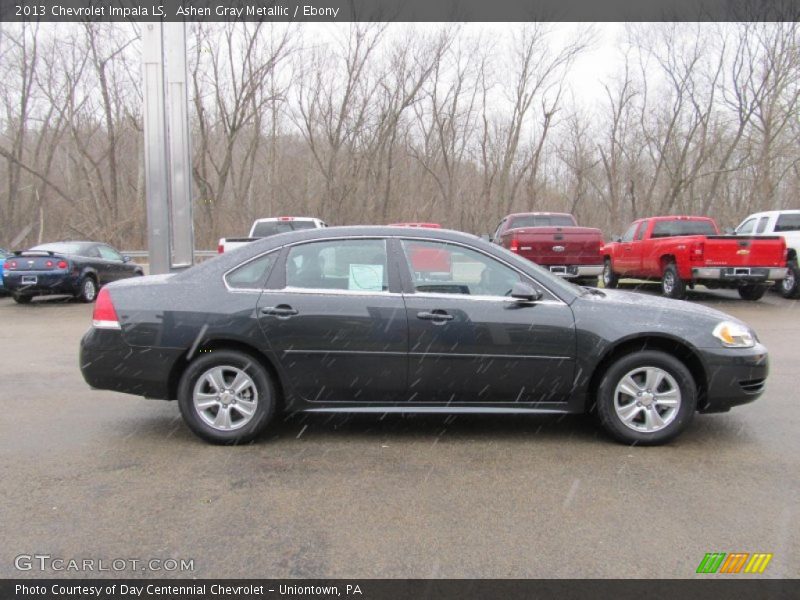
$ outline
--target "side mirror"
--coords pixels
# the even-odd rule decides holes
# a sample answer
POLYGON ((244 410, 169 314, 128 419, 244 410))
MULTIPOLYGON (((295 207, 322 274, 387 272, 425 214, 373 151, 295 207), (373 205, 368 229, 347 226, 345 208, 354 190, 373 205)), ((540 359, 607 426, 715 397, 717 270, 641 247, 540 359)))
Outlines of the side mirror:
POLYGON ((737 235, 737 233, 734 228, 728 227, 726 228, 724 228, 723 233, 724 231, 725 235, 737 235))
POLYGON ((618 235, 613 237, 613 241, 618 243, 622 242, 622 237, 618 235))
POLYGON ((512 286, 511 297, 516 300, 523 302, 535 302, 540 300, 543 296, 542 292, 533 288, 533 287, 526 283, 522 282, 517 282, 512 286))
POLYGON ((130 256, 126 255, 124 255, 123 258, 123 262, 126 263, 130 262, 132 259, 130 256))

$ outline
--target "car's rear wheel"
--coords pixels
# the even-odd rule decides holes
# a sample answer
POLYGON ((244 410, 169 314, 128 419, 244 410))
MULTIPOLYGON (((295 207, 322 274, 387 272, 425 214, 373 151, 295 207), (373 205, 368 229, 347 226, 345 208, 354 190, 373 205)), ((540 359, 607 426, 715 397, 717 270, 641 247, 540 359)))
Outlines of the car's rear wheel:
POLYGON ((32 297, 28 295, 18 294, 13 294, 13 298, 16 303, 21 304, 27 304, 31 302, 32 298, 32 297))
POLYGON ((80 286, 80 290, 77 297, 81 302, 88 303, 94 302, 96 298, 98 289, 96 281, 90 276, 88 276, 83 279, 80 286))
POLYGON ((675 299, 682 299, 686 298, 686 285, 678 273, 676 265, 674 263, 670 263, 665 267, 662 277, 662 292, 664 296, 675 299))
POLYGON ((745 285, 738 288, 738 293, 742 299, 750 301, 756 301, 761 299, 765 294, 768 288, 766 285, 745 285))
POLYGON ((787 264, 788 270, 787 275, 778 285, 780 293, 784 298, 791 299, 795 299, 800 298, 800 269, 798 266, 797 260, 792 260, 787 264))
POLYGON ((683 363, 672 355, 659 351, 642 351, 623 356, 611 365, 604 374, 598 389, 597 402, 598 415, 603 426, 609 434, 619 441, 627 444, 656 445, 665 443, 673 439, 687 427, 695 413, 697 401, 697 387, 691 373, 683 363))
POLYGON ((268 372, 258 360, 246 353, 230 350, 213 350, 191 362, 182 376, 178 391, 179 406, 184 420, 193 432, 204 440, 219 444, 235 444, 248 442, 259 436, 270 422, 275 411, 276 401, 275 387, 268 372))
POLYGON ((612 289, 617 287, 619 282, 619 278, 617 274, 613 272, 613 266, 610 258, 606 258, 604 262, 604 266, 602 274, 602 280, 604 288, 612 289))

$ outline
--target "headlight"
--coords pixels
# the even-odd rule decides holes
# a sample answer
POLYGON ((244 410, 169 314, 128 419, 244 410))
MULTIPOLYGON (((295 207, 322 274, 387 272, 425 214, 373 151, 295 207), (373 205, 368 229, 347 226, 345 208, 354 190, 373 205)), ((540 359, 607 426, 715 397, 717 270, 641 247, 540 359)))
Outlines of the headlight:
POLYGON ((718 324, 713 330, 713 334, 724 346, 732 348, 750 348, 754 346, 756 341, 754 333, 747 327, 738 323, 725 321, 718 324))

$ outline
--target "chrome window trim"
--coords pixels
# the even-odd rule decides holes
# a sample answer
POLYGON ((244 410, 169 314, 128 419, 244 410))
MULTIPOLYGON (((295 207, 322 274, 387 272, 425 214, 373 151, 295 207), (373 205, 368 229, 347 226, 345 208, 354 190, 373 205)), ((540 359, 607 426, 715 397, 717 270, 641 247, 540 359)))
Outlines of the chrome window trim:
POLYGON ((373 297, 377 296, 384 297, 403 297, 402 293, 386 291, 377 291, 333 289, 309 288, 300 288, 288 286, 280 289, 270 289, 258 290, 259 292, 267 294, 285 294, 289 293, 294 294, 317 295, 357 296, 366 296, 373 297))
POLYGON ((261 288, 235 288, 229 285, 227 278, 230 273, 252 262, 260 259, 269 254, 276 252, 280 252, 285 246, 281 246, 279 247, 270 249, 240 263, 224 272, 222 275, 223 282, 227 290, 232 293, 260 293, 265 290, 261 288))

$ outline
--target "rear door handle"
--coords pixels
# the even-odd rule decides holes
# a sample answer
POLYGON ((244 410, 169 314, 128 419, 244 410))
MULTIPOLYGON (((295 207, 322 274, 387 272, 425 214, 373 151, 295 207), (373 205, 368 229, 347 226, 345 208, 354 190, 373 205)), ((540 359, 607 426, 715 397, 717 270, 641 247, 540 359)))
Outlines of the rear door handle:
POLYGON ((449 314, 442 310, 435 310, 431 312, 423 311, 417 313, 417 318, 424 320, 428 320, 436 322, 442 322, 454 320, 454 316, 449 314))
POLYGON ((282 317, 289 317, 298 314, 298 310, 295 309, 290 306, 285 304, 281 304, 273 307, 265 307, 261 309, 261 313, 267 315, 282 317))

